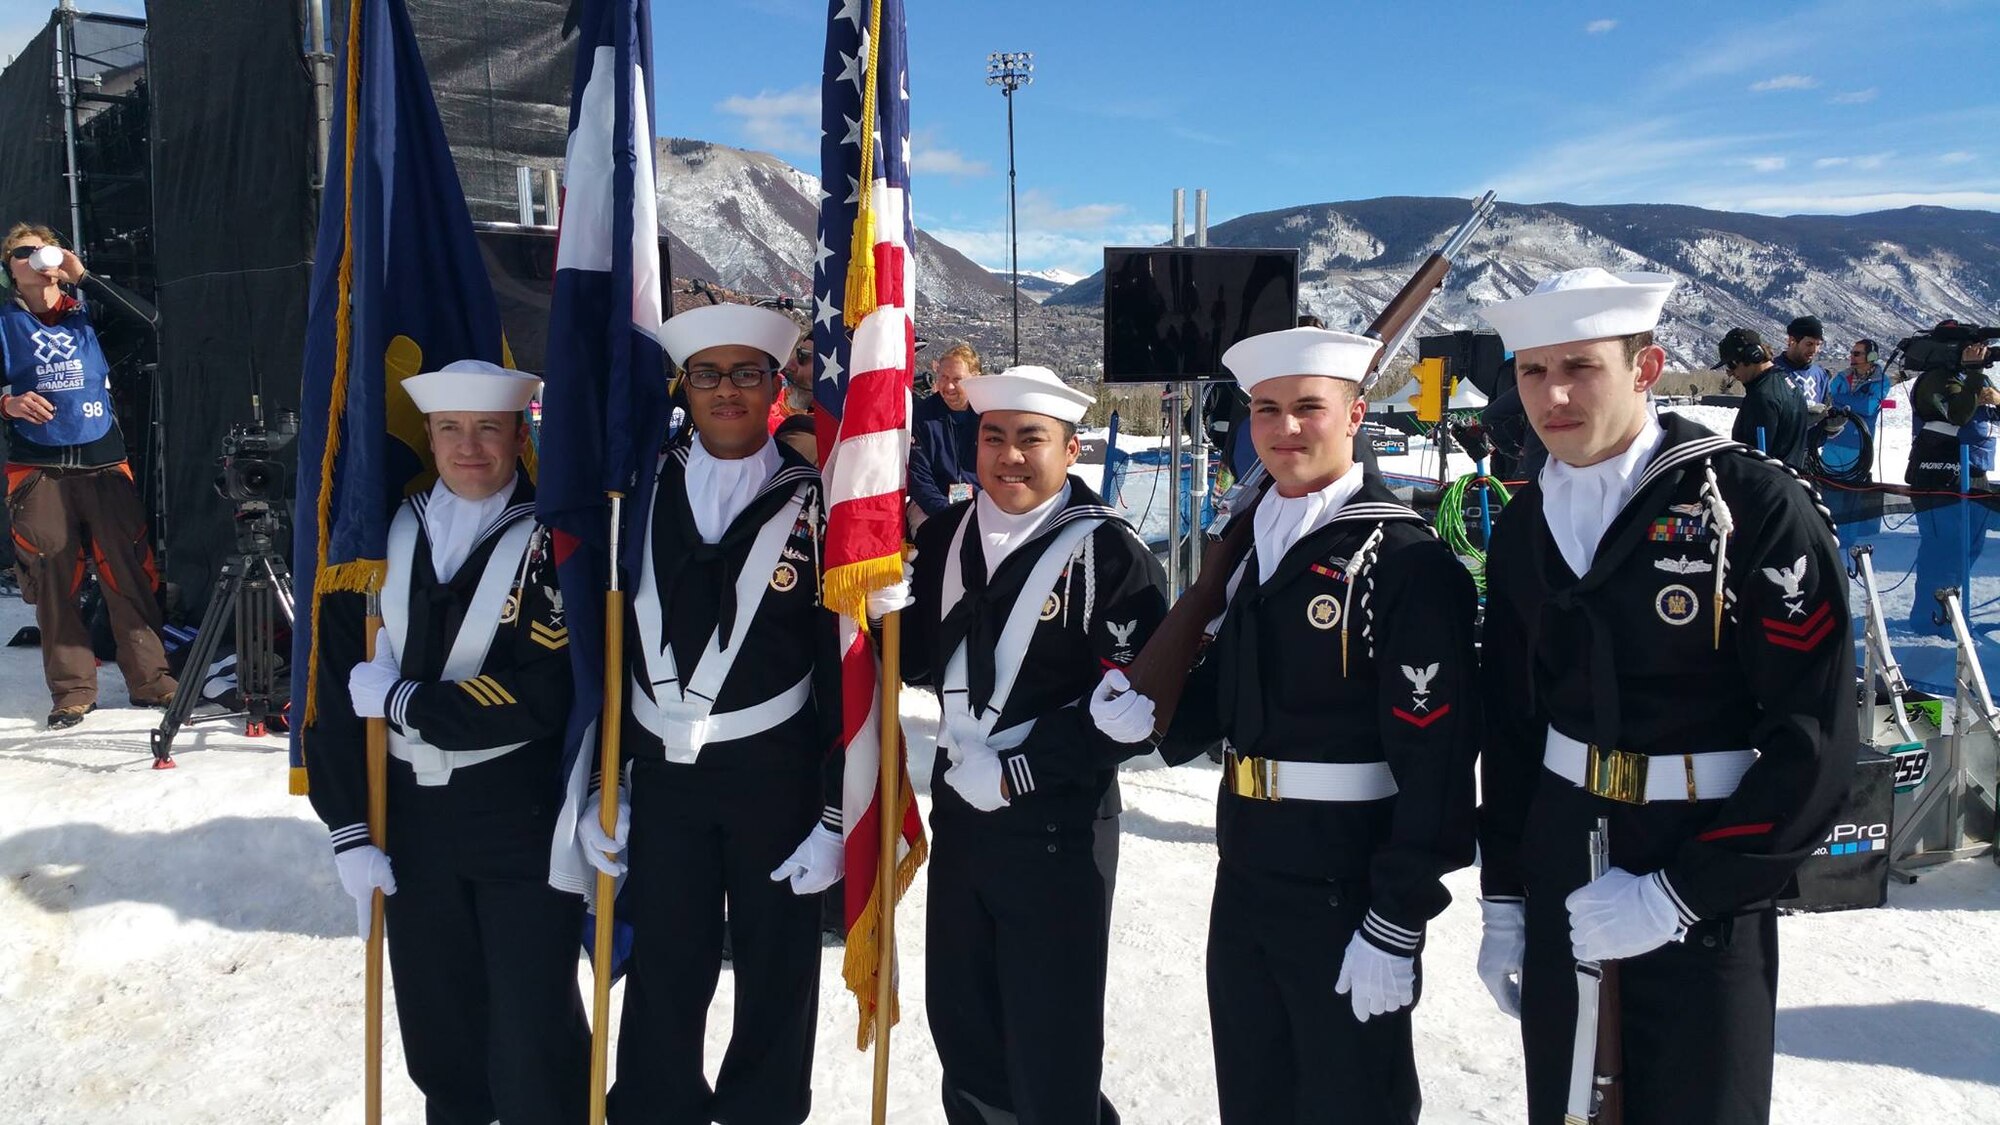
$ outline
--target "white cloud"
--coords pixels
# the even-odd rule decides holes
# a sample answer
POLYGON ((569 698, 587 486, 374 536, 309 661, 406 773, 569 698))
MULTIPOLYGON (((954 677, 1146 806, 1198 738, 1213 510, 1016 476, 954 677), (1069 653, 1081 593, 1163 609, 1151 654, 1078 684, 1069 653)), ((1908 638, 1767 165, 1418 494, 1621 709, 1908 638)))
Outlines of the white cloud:
POLYGON ((2000 209, 2000 191, 1974 189, 1869 191, 1837 185, 1822 193, 1803 192, 1775 195, 1715 198, 1699 204, 1707 207, 1774 214, 1811 213, 1854 213, 1917 206, 1929 206, 1992 210, 2000 209))
POLYGON ((1618 21, 1614 19, 1599 19, 1588 22, 1584 29, 1586 34, 1597 35, 1608 33, 1618 25, 1618 21))
POLYGON ((1764 92, 1813 89, 1819 85, 1818 80, 1810 76, 1794 74, 1783 74, 1753 83, 1747 88, 1753 92, 1764 92))
POLYGON ((1756 171, 1766 173, 1780 171, 1786 168, 1787 158, 1780 156, 1778 157, 1755 157, 1747 159, 1744 163, 1756 171))
POLYGON ((716 104, 717 111, 740 119, 743 134, 752 146, 780 153, 817 152, 821 108, 819 87, 815 84, 806 84, 784 92, 762 91, 753 96, 733 95, 716 104))
POLYGON ((1030 189, 1019 198, 1019 226, 1024 232, 1030 229, 1057 230, 1080 230, 1106 227, 1126 215, 1131 208, 1124 203, 1089 203, 1063 208, 1048 194, 1038 189, 1030 189))
POLYGON ((1505 199, 1523 202, 1545 201, 1596 202, 1653 200, 1685 181, 1689 168, 1756 159, 1783 138, 1758 134, 1722 134, 1700 131, 1680 132, 1681 122, 1673 118, 1657 118, 1561 140, 1531 152, 1515 166, 1487 178, 1490 182, 1468 187, 1491 187, 1505 199))
POLYGON ((985 161, 973 160, 954 149, 935 147, 920 147, 913 142, 911 159, 913 174, 940 175, 961 178, 981 177, 990 174, 991 168, 985 161))
POLYGON ((1865 89, 1841 92, 1829 99, 1830 103, 1844 105, 1863 104, 1874 101, 1879 93, 1879 88, 1871 87, 1865 89))
POLYGON ((1955 165, 1969 163, 1979 158, 1976 153, 1964 151, 1954 151, 1942 154, 1938 159, 1942 163, 1949 165, 1955 165))

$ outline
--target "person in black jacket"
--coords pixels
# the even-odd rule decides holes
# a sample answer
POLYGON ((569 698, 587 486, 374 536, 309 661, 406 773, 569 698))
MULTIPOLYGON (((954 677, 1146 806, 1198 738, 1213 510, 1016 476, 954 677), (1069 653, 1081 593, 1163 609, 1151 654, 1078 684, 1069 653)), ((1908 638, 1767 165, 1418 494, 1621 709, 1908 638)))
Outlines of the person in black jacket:
POLYGON ((943 1118, 952 1125, 1116 1123, 1118 1115, 1101 1091, 1103 1009, 1118 836, 1117 763, 1140 750, 1100 736, 1081 704, 1105 667, 1128 664, 1166 612, 1163 568, 1127 523, 1069 471, 1079 453, 1074 427, 1092 400, 1041 367, 1017 367, 967 384, 980 424, 979 493, 948 508, 920 530, 904 655, 905 678, 937 688, 943 717, 932 777, 932 849, 925 944, 928 1018, 943 1070, 943 1118))
POLYGON ((1845 570, 1827 516, 1811 487, 1783 464, 1670 413, 1656 421, 1648 399, 1666 359, 1650 336, 1674 282, 1661 274, 1558 273, 1529 294, 1482 310, 1515 354, 1524 404, 1552 459, 1500 514, 1489 553, 1484 649, 1486 717, 1480 832, 1484 926, 1478 971, 1504 1012, 1521 1017, 1530 1125, 1564 1122, 1578 1037, 1578 961, 1617 961, 1621 972, 1625 1122, 1760 1125, 1769 1118, 1778 950, 1774 903, 1826 831, 1844 795, 1858 744, 1845 570), (1600 818, 1608 819, 1609 871, 1592 879, 1589 835, 1600 818))
MULTIPOLYGON (((1473 776, 1478 710, 1474 629, 1476 595, 1471 576, 1421 518, 1354 462, 1353 444, 1366 413, 1360 387, 1381 342, 1349 333, 1297 328, 1251 337, 1231 347, 1221 360, 1250 394, 1250 434, 1274 483, 1251 515, 1255 544, 1230 581, 1227 607, 1174 715, 1163 756, 1177 764, 1220 737, 1227 747, 1217 817, 1219 862, 1209 933, 1207 975, 1221 1122, 1234 1125, 1337 1119, 1377 1125, 1415 1121, 1421 1106, 1410 1014, 1419 997, 1425 926, 1450 902, 1440 878, 1473 859, 1473 776)), ((1092 717, 1106 737, 1136 743, 1154 734, 1154 705, 1112 668, 1091 700, 1092 717)))
MULTIPOLYGON (((843 876, 837 617, 820 602, 824 500, 819 472, 794 450, 770 437, 766 422, 784 358, 791 355, 800 329, 776 310, 726 304, 691 308, 666 321, 662 341, 686 388, 691 434, 661 459, 656 486, 644 503, 642 563, 626 624, 628 684, 617 829, 607 837, 601 826, 602 793, 593 791, 576 823, 587 861, 603 872, 630 875, 619 905, 634 931, 619 1034, 617 1077, 606 1106, 613 1124, 725 1121, 793 1125, 809 1117, 820 964, 818 894, 843 876), (733 1032, 712 1088, 703 1069, 707 1019, 721 967, 725 901, 736 997, 733 1032)), ((907 592, 875 594, 870 607, 907 592)))
POLYGON ((1805 468, 1806 436, 1806 405, 1798 388, 1775 367, 1769 350, 1753 330, 1738 327, 1726 334, 1719 346, 1720 358, 1714 366, 1745 387, 1743 401, 1735 420, 1731 436, 1736 442, 1761 451, 1797 471, 1805 468))
POLYGON ((935 392, 914 404, 908 474, 909 501, 907 517, 912 537, 925 521, 953 505, 971 497, 978 487, 975 445, 979 423, 977 409, 969 405, 967 387, 983 374, 980 357, 969 345, 960 343, 947 350, 935 363, 935 392))
POLYGON ((584 1122, 587 1108, 588 1032, 576 978, 583 903, 545 883, 559 803, 562 738, 572 695, 567 633, 548 536, 534 524, 534 488, 516 467, 528 433, 522 413, 542 381, 479 361, 460 361, 401 383, 425 416, 439 482, 403 504, 391 524, 374 659, 365 659, 361 594, 329 593, 319 612, 316 717, 301 732, 313 806, 330 830, 340 881, 356 903, 357 927, 366 938, 374 890, 385 891, 387 942, 406 1063, 433 1125, 584 1122), (372 844, 366 822, 365 719, 378 717, 389 727, 387 850, 372 844))

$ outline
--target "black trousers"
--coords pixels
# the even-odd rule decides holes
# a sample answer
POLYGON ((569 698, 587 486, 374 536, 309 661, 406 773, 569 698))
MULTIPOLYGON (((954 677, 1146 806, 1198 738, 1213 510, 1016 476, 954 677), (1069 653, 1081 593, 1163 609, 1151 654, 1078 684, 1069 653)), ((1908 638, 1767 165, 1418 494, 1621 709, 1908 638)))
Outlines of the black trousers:
MULTIPOLYGON (((1761 1125, 1769 1120, 1778 962, 1775 909, 1767 908, 1696 924, 1683 941, 1619 962, 1626 1125, 1761 1125)), ((1531 1124, 1561 1125, 1566 1107, 1578 997, 1566 897, 1588 878, 1587 833, 1606 802, 1545 773, 1525 841, 1527 945, 1522 974, 1523 1038, 1531 1124)), ((1618 863, 1620 846, 1649 843, 1635 827, 1621 835, 1614 819, 1612 861, 1618 863)))
POLYGON ((1043 837, 990 833, 954 824, 936 834, 930 863, 926 925, 926 1010, 943 1073, 942 1107, 950 1125, 1116 1125, 1120 1117, 1101 1091, 1104 1004, 1110 920, 1117 855, 1118 820, 1099 818, 1088 829, 1065 831, 1053 825, 1043 837))
POLYGON ((426 1121, 437 1125, 581 1125, 587 1116, 589 1031, 577 982, 584 901, 547 886, 548 851, 555 819, 542 808, 503 808, 445 787, 417 788, 404 767, 392 762, 388 843, 398 890, 385 900, 388 954, 408 1072, 426 1100, 426 1121))
POLYGON ((786 775, 714 769, 643 760, 632 763, 632 824, 628 846, 629 874, 619 907, 635 929, 621 1017, 616 1083, 609 1093, 608 1118, 618 1125, 797 1125, 808 1117, 821 959, 818 897, 793 895, 789 884, 768 877, 812 830, 822 805, 817 773, 786 775), (719 979, 726 900, 735 984, 735 1016, 730 1041, 713 1089, 705 1077, 703 1059, 707 1014, 719 979))
MULTIPOLYGON (((1339 1122, 1343 1125, 1406 1125, 1417 1120, 1422 1105, 1412 1045, 1411 1007, 1361 1022, 1354 1017, 1350 999, 1334 991, 1347 946, 1370 906, 1366 881, 1305 879, 1224 863, 1218 869, 1207 948, 1207 981, 1221 1120, 1226 1125, 1283 1125, 1339 1122)), ((1422 997, 1421 963, 1417 966, 1417 996, 1422 997)))

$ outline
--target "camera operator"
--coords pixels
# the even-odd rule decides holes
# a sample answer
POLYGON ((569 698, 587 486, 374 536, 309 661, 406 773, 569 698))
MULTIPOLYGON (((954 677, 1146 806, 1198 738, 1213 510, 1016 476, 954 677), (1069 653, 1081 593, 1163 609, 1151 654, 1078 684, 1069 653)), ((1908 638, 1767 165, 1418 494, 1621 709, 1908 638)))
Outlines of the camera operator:
POLYGON ((1969 568, 1979 558, 1993 513, 1991 501, 1960 498, 1961 486, 1973 493, 1991 493, 1988 472, 1994 467, 1996 438, 2000 436, 2000 390, 1990 386, 1985 371, 1988 349, 1985 340, 1957 340, 1965 332, 1953 321, 1942 322, 1917 349, 1904 341, 1905 354, 1920 371, 1910 390, 1918 431, 1913 441, 1906 475, 1920 535, 1915 572, 1917 588, 1907 626, 1914 632, 1948 635, 1948 626, 1940 626, 1931 619, 1932 592, 1959 583, 1960 563, 1969 568), (1952 363, 1951 350, 1957 350, 1957 363, 1952 363))
POLYGON ((162 624, 155 563, 147 538, 145 519, 109 396, 108 367, 77 286, 87 276, 82 262, 45 226, 19 222, 0 243, 8 292, 0 306, 0 361, 9 384, 0 400, 9 436, 8 495, 22 596, 35 606, 52 709, 46 721, 50 730, 72 727, 96 706, 98 676, 88 631, 76 602, 84 547, 88 544, 116 641, 116 655, 132 704, 164 707, 176 693, 158 631, 162 624))

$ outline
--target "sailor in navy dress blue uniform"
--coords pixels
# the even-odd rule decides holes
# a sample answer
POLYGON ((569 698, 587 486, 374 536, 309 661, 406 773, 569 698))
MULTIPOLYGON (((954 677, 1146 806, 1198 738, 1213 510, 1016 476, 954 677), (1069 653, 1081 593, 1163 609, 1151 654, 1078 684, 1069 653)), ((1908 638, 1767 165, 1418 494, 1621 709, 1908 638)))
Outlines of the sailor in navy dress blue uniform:
MULTIPOLYGON (((1208 945, 1207 976, 1221 1120, 1229 1125, 1336 1120, 1377 1123, 1414 1121, 1421 1105, 1411 1031, 1426 926, 1450 901, 1441 876, 1472 861, 1473 776, 1478 710, 1474 629, 1477 599, 1470 575, 1422 519, 1354 461, 1352 449, 1367 406, 1359 389, 1381 344, 1367 337, 1307 327, 1254 336, 1231 347, 1222 360, 1250 395, 1250 433, 1275 484, 1254 509, 1254 548, 1230 581, 1228 602, 1204 657, 1191 675, 1162 751, 1174 763, 1219 738, 1227 740, 1217 817, 1219 858, 1208 945)), ((1134 742, 1153 734, 1155 708, 1113 669, 1092 700, 1093 717, 1109 737, 1134 742)))
POLYGON ((932 852, 925 934, 927 1014, 943 1072, 943 1116, 952 1125, 1112 1125, 1119 1115, 1101 1089, 1104 1001, 1119 825, 1118 762, 1146 748, 1114 743, 1095 730, 1082 704, 1105 668, 1128 664, 1166 612, 1163 568, 1122 517, 1068 472, 1079 454, 1074 428, 1092 400, 1042 367, 1020 366, 965 382, 970 407, 977 415, 978 493, 939 512, 918 532, 913 608, 905 614, 904 678, 936 688, 943 717, 932 775, 932 852))
POLYGON ((817 894, 842 877, 844 858, 841 835, 837 617, 822 605, 819 586, 824 504, 819 472, 795 451, 769 437, 767 415, 800 329, 779 311, 717 304, 684 311, 665 322, 662 344, 680 370, 691 426, 662 459, 653 493, 644 499, 642 562, 627 621, 627 690, 619 828, 609 837, 601 830, 601 793, 590 796, 577 822, 585 859, 611 874, 630 872, 619 907, 634 929, 608 1117, 616 1125, 728 1122, 746 1125, 795 1125, 808 1117, 821 957, 817 894), (735 995, 733 1032, 712 1087, 703 1068, 708 1011, 720 974, 726 901, 735 995))
POLYGON ((1488 560, 1488 607, 1483 636, 1487 718, 1480 831, 1484 928, 1479 972, 1503 1009, 1522 1018, 1530 1123, 1556 1125, 1569 1109, 1578 1017, 1577 961, 1616 961, 1620 968, 1625 1120, 1631 1125, 1764 1122, 1769 1118, 1778 951, 1774 908, 1800 863, 1823 838, 1844 794, 1858 745, 1846 577, 1830 524, 1812 489, 1779 462, 1671 413, 1655 418, 1648 396, 1666 359, 1650 336, 1674 282, 1661 274, 1558 273, 1529 294, 1482 310, 1515 355, 1524 404, 1552 459, 1499 517, 1488 560), (1608 819, 1610 870, 1593 880, 1588 838, 1599 817, 1608 819))
POLYGON ((402 386, 424 413, 439 483, 402 504, 391 523, 375 659, 364 660, 361 594, 329 593, 319 611, 316 717, 301 732, 313 806, 330 829, 338 871, 365 937, 374 889, 384 889, 388 952, 407 1067, 433 1125, 580 1125, 587 1113, 588 1032, 577 982, 583 904, 546 883, 560 797, 562 738, 572 695, 567 632, 547 535, 533 520, 534 490, 517 465, 528 434, 522 412, 541 384, 535 377, 469 359, 405 379, 402 386), (389 736, 387 850, 369 842, 363 720, 385 717, 389 736))

